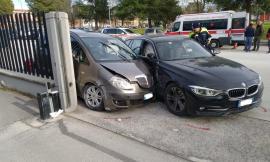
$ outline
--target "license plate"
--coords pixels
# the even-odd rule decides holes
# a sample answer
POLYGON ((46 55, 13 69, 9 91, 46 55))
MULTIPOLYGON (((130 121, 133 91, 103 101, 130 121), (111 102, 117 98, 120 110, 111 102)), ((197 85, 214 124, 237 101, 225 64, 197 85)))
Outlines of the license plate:
POLYGON ((240 100, 239 102, 239 105, 237 106, 241 107, 246 106, 252 104, 253 100, 254 99, 248 99, 244 100, 240 100))
POLYGON ((153 97, 153 93, 149 93, 144 95, 144 100, 147 100, 152 98, 153 97))

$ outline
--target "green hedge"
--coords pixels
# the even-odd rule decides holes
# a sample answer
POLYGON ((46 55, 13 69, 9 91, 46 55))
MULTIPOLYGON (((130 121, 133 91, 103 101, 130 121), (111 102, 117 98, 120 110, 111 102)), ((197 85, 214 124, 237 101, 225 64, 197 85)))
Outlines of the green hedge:
POLYGON ((139 28, 135 29, 132 29, 132 31, 138 34, 139 34, 143 35, 144 34, 145 28, 139 28))
POLYGON ((268 30, 270 27, 270 21, 266 22, 265 21, 263 25, 264 31, 264 35, 263 33, 262 39, 266 39, 266 35, 268 31, 268 30))

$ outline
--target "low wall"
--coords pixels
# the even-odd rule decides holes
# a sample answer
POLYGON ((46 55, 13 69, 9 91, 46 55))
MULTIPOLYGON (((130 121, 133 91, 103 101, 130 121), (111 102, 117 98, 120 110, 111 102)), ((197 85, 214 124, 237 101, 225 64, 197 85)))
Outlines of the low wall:
POLYGON ((0 86, 10 89, 18 91, 32 96, 36 96, 38 92, 39 93, 44 92, 46 91, 46 87, 45 85, 47 82, 54 83, 53 80, 46 79, 38 77, 28 75, 14 72, 3 70, 0 69, 0 86))

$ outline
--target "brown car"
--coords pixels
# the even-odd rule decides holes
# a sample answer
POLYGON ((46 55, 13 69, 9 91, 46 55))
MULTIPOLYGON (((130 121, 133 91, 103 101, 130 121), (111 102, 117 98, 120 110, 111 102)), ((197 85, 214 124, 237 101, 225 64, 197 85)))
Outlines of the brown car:
POLYGON ((153 98, 152 87, 153 89, 153 79, 147 67, 141 59, 137 58, 133 51, 123 42, 120 40, 104 34, 96 33, 91 33, 78 30, 71 30, 71 42, 74 61, 74 65, 77 88, 78 95, 83 98, 87 107, 93 110, 111 110, 119 108, 127 108, 132 105, 140 104, 153 98))

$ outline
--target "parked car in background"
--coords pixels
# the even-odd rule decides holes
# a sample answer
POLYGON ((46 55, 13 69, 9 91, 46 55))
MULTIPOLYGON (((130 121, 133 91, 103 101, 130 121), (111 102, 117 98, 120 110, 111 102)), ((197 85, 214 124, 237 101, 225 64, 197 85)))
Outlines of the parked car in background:
POLYGON ((98 33, 92 33, 79 30, 71 30, 71 43, 74 62, 75 75, 78 95, 83 98, 87 107, 93 110, 111 110, 119 108, 127 108, 130 106, 140 104, 153 98, 152 88, 153 86, 152 76, 149 71, 143 60, 137 58, 133 51, 123 42, 118 39, 111 36, 98 33))
POLYGON ((120 39, 127 40, 125 39, 132 37, 140 35, 133 32, 133 31, 128 28, 105 28, 101 30, 101 33, 106 34, 108 34, 112 36, 122 38, 120 39))
POLYGON ((161 34, 165 32, 160 28, 146 28, 144 34, 145 35, 150 35, 157 34, 161 34))
POLYGON ((241 112, 260 106, 264 87, 260 75, 244 66, 240 64, 224 58, 215 55, 210 53, 198 43, 188 38, 185 38, 181 36, 156 36, 147 36, 137 37, 127 40, 126 44, 132 48, 139 57, 144 58, 145 62, 149 65, 154 78, 156 93, 163 98, 166 105, 169 111, 177 115, 182 115, 186 114, 195 115, 225 115, 231 113, 241 112))
POLYGON ((94 32, 94 30, 92 28, 88 27, 80 27, 82 28, 78 28, 78 29, 88 32, 94 32))

